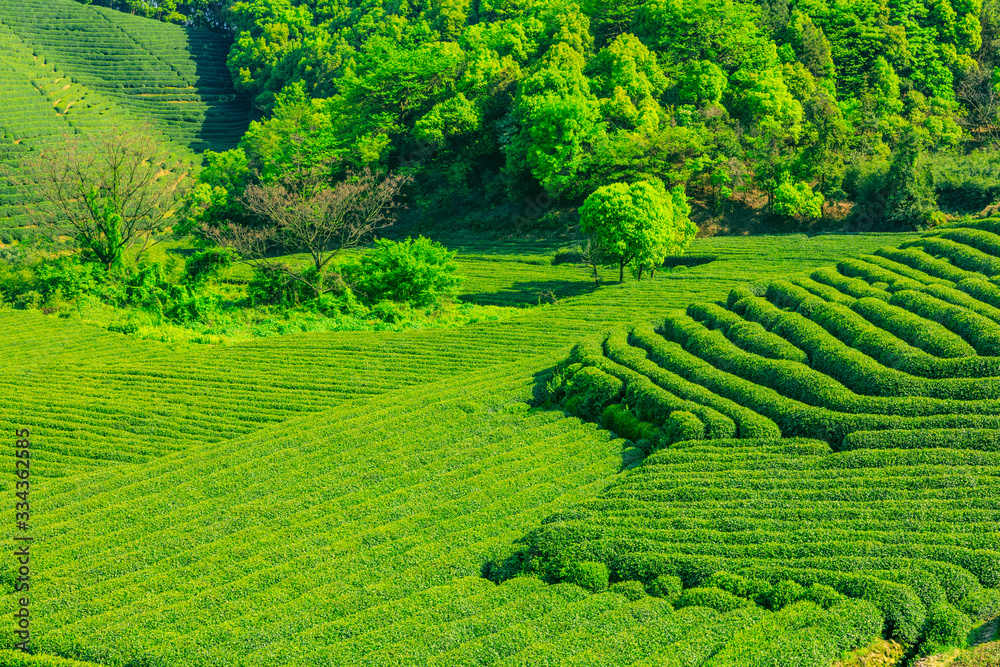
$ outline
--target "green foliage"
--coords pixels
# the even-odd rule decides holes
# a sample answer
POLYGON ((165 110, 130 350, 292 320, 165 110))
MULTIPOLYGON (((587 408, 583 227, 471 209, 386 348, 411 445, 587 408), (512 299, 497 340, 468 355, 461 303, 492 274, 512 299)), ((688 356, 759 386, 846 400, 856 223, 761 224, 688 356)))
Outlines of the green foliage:
POLYGON ((607 566, 603 563, 588 561, 576 561, 567 565, 560 571, 559 576, 562 581, 574 584, 593 593, 598 593, 608 588, 608 580, 609 574, 607 566))
POLYGON ((641 582, 633 580, 614 583, 608 588, 612 592, 617 593, 632 601, 637 601, 647 597, 646 587, 641 582))
POLYGON ((234 259, 234 254, 231 250, 223 248, 212 248, 196 252, 185 260, 185 282, 194 286, 201 286, 209 281, 217 279, 222 271, 233 265, 234 259))
POLYGON ((633 265, 641 278, 643 270, 655 271, 668 255, 678 255, 688 246, 696 231, 688 216, 690 209, 686 202, 682 188, 668 193, 660 182, 641 181, 633 184, 617 183, 599 188, 587 198, 580 210, 581 230, 589 236, 604 258, 619 266, 619 280, 623 279, 625 265, 633 265))
POLYGON ((792 217, 816 218, 822 216, 823 194, 813 192, 809 184, 804 182, 792 183, 789 178, 785 177, 776 188, 774 196, 774 211, 779 214, 792 217))
POLYGON ((402 242, 380 239, 354 263, 347 264, 341 268, 342 277, 366 304, 373 305, 386 300, 408 304, 417 308, 435 307, 456 293, 461 279, 455 275, 458 266, 453 262, 455 253, 447 250, 442 244, 420 236, 416 239, 408 238, 402 242))
POLYGON ((922 651, 926 654, 935 653, 949 647, 963 647, 967 645, 967 638, 972 626, 968 617, 948 603, 943 602, 930 607, 922 651))
POLYGON ((677 600, 683 589, 682 581, 679 577, 668 574, 661 574, 651 581, 648 587, 649 594, 656 597, 661 598, 672 604, 677 600))
POLYGON ((675 603, 676 608, 692 606, 701 606, 711 608, 724 613, 748 606, 753 604, 722 589, 710 587, 695 587, 683 590, 675 603))

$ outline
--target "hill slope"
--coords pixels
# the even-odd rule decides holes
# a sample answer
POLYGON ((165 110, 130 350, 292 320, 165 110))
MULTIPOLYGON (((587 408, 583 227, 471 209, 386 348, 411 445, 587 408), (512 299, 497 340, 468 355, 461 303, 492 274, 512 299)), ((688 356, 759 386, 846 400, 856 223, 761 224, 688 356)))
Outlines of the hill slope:
POLYGON ((150 121, 174 141, 197 151, 207 149, 223 150, 234 147, 249 123, 248 106, 237 100, 225 64, 228 45, 222 37, 207 31, 176 26, 70 0, 0 0, 0 23, 14 33, 40 57, 69 74, 75 82, 103 95, 138 117, 150 121))

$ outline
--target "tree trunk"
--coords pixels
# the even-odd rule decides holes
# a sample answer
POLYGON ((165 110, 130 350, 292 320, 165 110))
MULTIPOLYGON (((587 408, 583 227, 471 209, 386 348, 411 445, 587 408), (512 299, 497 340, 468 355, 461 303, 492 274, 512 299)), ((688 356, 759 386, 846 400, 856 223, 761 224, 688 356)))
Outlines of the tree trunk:
POLYGON ((624 270, 625 262, 620 262, 619 284, 623 283, 624 275, 624 270))

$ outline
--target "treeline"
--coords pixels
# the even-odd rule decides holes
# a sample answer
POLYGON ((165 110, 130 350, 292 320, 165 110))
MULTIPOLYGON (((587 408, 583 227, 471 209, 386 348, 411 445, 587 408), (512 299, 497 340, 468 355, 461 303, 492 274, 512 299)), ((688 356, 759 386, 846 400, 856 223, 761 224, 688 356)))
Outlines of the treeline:
MULTIPOLYGON (((729 0, 583 0, 582 4, 537 0, 513 1, 421 0, 402 2, 255 0, 227 5, 220 13, 235 39, 228 62, 237 89, 251 97, 267 119, 253 125, 240 148, 251 165, 273 176, 305 161, 338 160, 345 171, 373 165, 412 176, 411 199, 422 209, 445 213, 531 200, 535 216, 580 202, 601 185, 656 178, 723 211, 727 198, 740 197, 788 221, 829 215, 829 201, 854 200, 854 223, 868 229, 932 225, 941 220, 934 174, 946 171, 949 203, 992 197, 996 188, 978 174, 995 172, 992 156, 967 153, 1000 141, 1000 76, 995 75, 1000 41, 1000 3, 996 0, 822 0, 741 2, 729 0)), ((202 7, 198 2, 176 4, 178 13, 202 7)))

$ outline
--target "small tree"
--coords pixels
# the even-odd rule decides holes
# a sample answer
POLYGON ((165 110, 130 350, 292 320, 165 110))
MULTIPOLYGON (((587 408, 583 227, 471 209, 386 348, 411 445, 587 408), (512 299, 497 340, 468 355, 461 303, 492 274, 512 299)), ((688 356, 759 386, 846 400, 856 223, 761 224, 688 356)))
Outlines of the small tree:
POLYGON ((688 217, 689 209, 681 187, 668 193, 660 181, 641 181, 633 184, 617 183, 601 187, 589 196, 580 209, 581 230, 590 237, 590 242, 595 249, 600 249, 599 256, 604 261, 617 264, 619 268, 619 282, 624 282, 624 268, 631 264, 635 266, 639 279, 644 270, 654 271, 668 255, 681 253, 698 231, 688 217))
POLYGON ((136 246, 138 256, 157 240, 157 235, 165 229, 187 187, 187 173, 171 165, 163 145, 152 136, 147 128, 133 129, 117 126, 113 130, 88 136, 72 135, 18 165, 17 170, 8 174, 17 187, 28 196, 39 197, 51 204, 50 208, 34 207, 34 221, 43 233, 51 237, 65 233, 67 226, 84 254, 110 269, 120 265, 126 251, 136 246))
POLYGON ((343 250, 365 244, 377 230, 391 225, 395 198, 408 178, 396 174, 380 178, 367 168, 362 173, 330 186, 323 170, 286 176, 274 183, 249 185, 244 193, 243 202, 247 209, 267 224, 262 227, 234 224, 218 227, 202 227, 203 233, 221 246, 232 248, 239 254, 242 261, 263 270, 282 273, 292 280, 306 285, 316 298, 340 288, 341 280, 331 281, 328 269, 333 258, 343 250), (281 260, 269 257, 269 253, 275 246, 289 252, 307 252, 312 264, 305 271, 291 267, 281 260))

